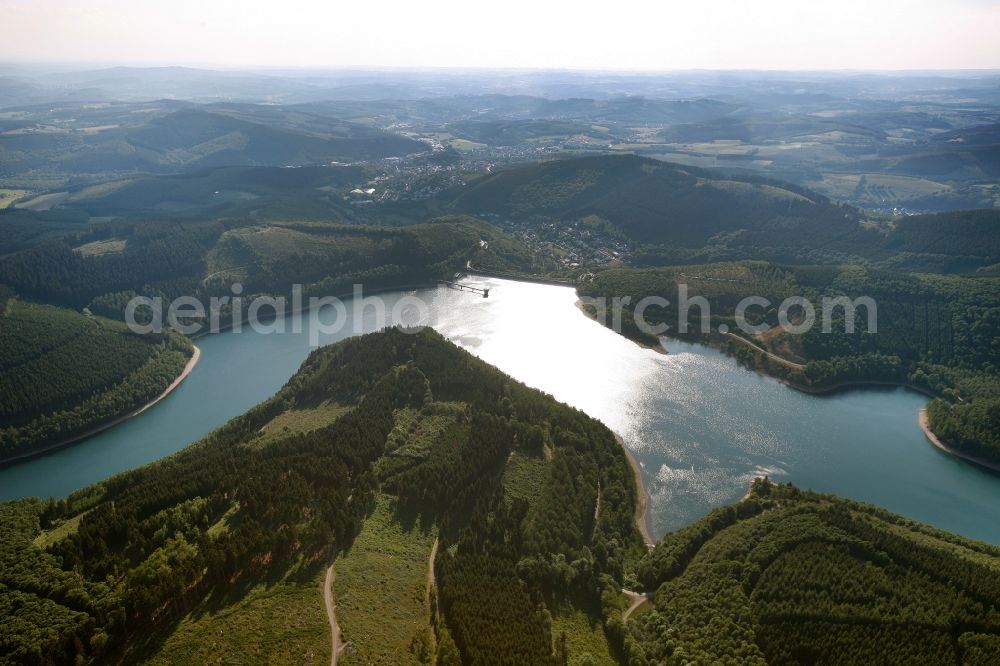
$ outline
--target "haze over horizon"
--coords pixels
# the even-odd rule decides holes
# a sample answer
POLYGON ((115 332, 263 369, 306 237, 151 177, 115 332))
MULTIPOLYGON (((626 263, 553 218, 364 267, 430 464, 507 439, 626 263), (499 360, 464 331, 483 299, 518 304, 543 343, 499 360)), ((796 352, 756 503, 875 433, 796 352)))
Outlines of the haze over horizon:
POLYGON ((0 46, 0 60, 27 62, 74 62, 233 67, 334 68, 568 69, 618 71, 721 70, 947 70, 1000 68, 1000 3, 990 0, 959 0, 948 4, 891 0, 801 3, 790 0, 744 3, 733 0, 711 0, 698 4, 625 0, 610 5, 592 0, 571 3, 542 3, 514 0, 500 8, 486 8, 452 0, 408 3, 397 0, 377 0, 349 9, 312 2, 290 2, 278 8, 269 3, 224 1, 211 3, 179 0, 168 5, 130 3, 123 0, 61 1, 0 0, 5 22, 5 38, 0 46))

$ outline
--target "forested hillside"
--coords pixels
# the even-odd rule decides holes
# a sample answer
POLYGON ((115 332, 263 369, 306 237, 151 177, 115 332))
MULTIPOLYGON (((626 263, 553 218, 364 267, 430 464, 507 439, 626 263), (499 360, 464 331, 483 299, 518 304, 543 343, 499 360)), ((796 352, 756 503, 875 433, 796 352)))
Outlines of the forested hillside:
POLYGON ((469 217, 455 216, 403 228, 367 226, 335 225, 327 223, 286 223, 246 226, 232 229, 223 234, 207 257, 205 289, 227 288, 233 279, 241 280, 248 291, 287 294, 292 284, 302 284, 305 294, 328 295, 350 294, 353 284, 363 284, 367 290, 423 284, 451 277, 471 260, 486 269, 523 273, 543 272, 550 266, 550 259, 540 255, 492 226, 469 217))
MULTIPOLYGON (((305 612, 321 604, 320 579, 332 557, 348 576, 353 541, 365 527, 372 504, 396 506, 395 514, 377 513, 382 530, 411 531, 414 517, 439 532, 436 605, 427 609, 427 624, 394 662, 409 662, 438 652, 438 663, 478 663, 561 664, 572 656, 561 616, 574 608, 600 623, 600 594, 615 594, 644 548, 632 519, 637 493, 627 459, 611 432, 593 419, 507 377, 428 330, 416 334, 393 329, 317 350, 276 396, 174 456, 48 503, 29 500, 1 504, 0 579, 0 663, 129 662, 156 659, 175 631, 184 631, 191 664, 210 651, 232 658, 252 643, 262 664, 289 653, 330 654, 325 617, 305 612), (268 617, 270 644, 245 631, 276 603, 256 586, 268 580, 294 608, 268 617)), ((381 623, 382 617, 344 614, 344 632, 363 634, 357 623, 381 623)), ((607 664, 612 649, 603 641, 604 655, 591 655, 607 664)))
POLYGON ((913 255, 922 255, 917 269, 922 271, 947 273, 969 271, 979 268, 995 271, 997 267, 991 262, 1000 257, 1000 211, 988 210, 971 210, 931 215, 918 215, 901 218, 894 226, 886 242, 886 249, 897 254, 897 258, 889 262, 890 267, 900 266, 907 267, 914 259, 913 255))
POLYGON ((371 175, 362 167, 328 165, 287 168, 275 166, 221 166, 177 174, 132 174, 96 184, 77 183, 58 195, 59 207, 38 209, 0 207, 0 218, 7 233, 0 239, 0 256, 31 248, 47 240, 63 239, 116 226, 126 219, 141 223, 153 220, 162 228, 169 220, 189 227, 216 220, 306 220, 349 223, 389 223, 400 217, 407 218, 406 211, 380 212, 375 216, 371 206, 352 205, 349 193, 353 189, 367 184, 371 175))
MULTIPOLYGON (((644 313, 650 324, 663 323, 669 326, 668 334, 679 334, 678 285, 685 284, 690 297, 705 296, 711 305, 710 333, 702 333, 699 307, 690 308, 688 335, 721 346, 748 364, 807 390, 822 390, 853 382, 878 381, 909 383, 938 397, 929 407, 931 427, 946 443, 972 455, 1000 462, 1000 279, 991 276, 966 277, 888 272, 856 266, 783 266, 758 261, 649 269, 608 269, 579 285, 582 295, 632 298, 623 318, 623 334, 653 342, 656 338, 636 328, 632 308, 646 296, 660 296, 672 301, 668 308, 650 307, 644 313), (871 297, 877 305, 876 333, 868 331, 866 307, 857 308, 852 332, 847 332, 844 307, 831 308, 831 332, 823 333, 823 297, 871 297), (778 305, 789 296, 804 296, 814 305, 815 324, 808 332, 793 335, 779 328, 778 305), (746 311, 747 324, 771 327, 768 331, 751 335, 739 331, 735 318, 735 307, 746 296, 762 296, 772 303, 766 310, 755 305, 746 311), (719 326, 726 326, 729 333, 719 333, 719 326)), ((792 324, 800 323, 803 313, 797 306, 788 313, 792 324)))
POLYGON ((492 226, 468 217, 455 216, 430 223, 401 228, 335 224, 327 222, 283 222, 256 224, 242 221, 195 222, 182 224, 126 223, 109 224, 59 241, 52 241, 0 259, 0 281, 13 287, 22 296, 73 307, 89 306, 114 317, 134 294, 172 298, 181 295, 203 296, 220 289, 226 294, 233 281, 243 281, 246 293, 289 294, 294 283, 327 296, 349 291, 356 282, 372 288, 418 284, 450 276, 472 258, 483 268, 516 272, 545 271, 546 259, 492 226), (488 240, 488 248, 481 247, 480 240, 488 240))
POLYGON ((972 270, 1000 262, 1000 211, 982 211, 905 219, 896 223, 832 201, 819 194, 788 183, 747 176, 737 176, 630 155, 614 155, 548 161, 498 171, 482 177, 452 195, 447 204, 457 210, 507 219, 572 222, 593 215, 613 225, 637 246, 636 259, 638 264, 663 265, 729 259, 760 259, 798 263, 838 263, 862 261, 901 269, 956 272, 972 270))
POLYGON ((654 609, 628 622, 632 664, 728 663, 751 664, 993 664, 1000 659, 1000 549, 923 526, 876 507, 757 480, 749 496, 739 504, 716 509, 700 521, 665 537, 639 566, 639 579, 655 594, 654 609))
POLYGON ((225 228, 222 223, 211 222, 191 225, 152 224, 108 225, 59 240, 54 240, 23 251, 0 258, 0 281, 12 286, 20 296, 45 302, 73 307, 84 307, 96 296, 130 289, 158 294, 188 293, 197 286, 204 266, 204 256, 225 228), (103 241, 113 243, 100 252, 84 251, 103 241))
POLYGON ((689 248, 700 248, 716 233, 742 230, 746 233, 764 233, 766 224, 781 216, 789 240, 784 244, 795 245, 797 233, 827 228, 826 234, 841 234, 855 226, 854 235, 864 235, 856 224, 857 212, 849 208, 842 209, 823 197, 790 185, 770 184, 763 180, 729 179, 712 172, 630 155, 588 157, 542 162, 500 171, 475 181, 455 197, 454 207, 467 212, 574 219, 593 214, 609 220, 636 241, 652 244, 668 241, 689 248))
POLYGON ((123 323, 58 307, 8 299, 0 294, 5 304, 0 315, 0 461, 35 451, 77 436, 145 404, 160 395, 182 371, 192 353, 191 343, 174 332, 144 336, 132 333, 123 323))

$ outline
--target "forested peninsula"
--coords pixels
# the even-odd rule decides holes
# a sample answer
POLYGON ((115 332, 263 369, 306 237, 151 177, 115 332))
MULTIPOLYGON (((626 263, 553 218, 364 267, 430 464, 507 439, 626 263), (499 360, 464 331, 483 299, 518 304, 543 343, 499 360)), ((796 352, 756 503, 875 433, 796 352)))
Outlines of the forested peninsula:
MULTIPOLYGON (((22 500, 1 505, 5 515, 0 591, 3 626, 0 658, 9 663, 47 663, 77 655, 85 661, 154 661, 175 632, 207 631, 213 621, 207 609, 233 608, 260 583, 269 581, 311 608, 321 609, 317 582, 331 560, 348 557, 374 506, 388 505, 406 533, 416 524, 441 540, 436 564, 437 594, 432 626, 410 617, 414 654, 438 651, 442 661, 455 649, 472 661, 554 664, 560 618, 598 617, 602 593, 615 594, 645 550, 633 519, 637 499, 632 470, 613 434, 597 421, 503 375, 429 330, 414 335, 395 329, 350 340, 316 351, 276 396, 171 458, 117 476, 58 501, 22 500)), ((266 650, 286 651, 289 639, 318 652, 330 643, 298 635, 291 623, 266 650)), ((224 643, 234 648, 244 636, 226 636, 224 643)))

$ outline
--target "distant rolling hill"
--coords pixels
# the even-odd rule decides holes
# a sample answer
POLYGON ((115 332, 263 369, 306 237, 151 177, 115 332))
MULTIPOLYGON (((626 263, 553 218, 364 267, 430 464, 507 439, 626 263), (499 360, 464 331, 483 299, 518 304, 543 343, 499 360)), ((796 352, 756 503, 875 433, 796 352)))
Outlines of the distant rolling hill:
MULTIPOLYGON (((934 134, 910 146, 885 146, 879 150, 880 168, 886 172, 914 177, 923 177, 941 180, 962 181, 981 185, 993 183, 1000 174, 1000 124, 993 123, 945 131, 934 134)), ((932 210, 936 208, 933 201, 918 200, 917 205, 932 210)))
POLYGON ((713 99, 696 98, 692 99, 657 99, 638 96, 614 97, 608 100, 577 99, 566 99, 547 101, 543 108, 546 114, 559 114, 571 118, 628 123, 685 123, 728 116, 736 111, 741 107, 730 103, 713 99))
POLYGON ((461 138, 493 145, 515 145, 525 141, 550 136, 562 136, 587 133, 592 131, 589 124, 570 121, 554 120, 526 119, 522 120, 466 120, 450 124, 448 128, 452 133, 461 138))
POLYGON ((854 209, 837 206, 824 197, 792 185, 779 185, 760 180, 722 176, 718 173, 631 155, 614 155, 550 161, 497 172, 474 182, 456 197, 453 206, 463 211, 503 215, 538 216, 566 219, 597 215, 612 223, 634 240, 647 243, 670 242, 692 247, 703 245, 719 232, 748 231, 779 231, 776 220, 784 218, 783 231, 797 229, 822 216, 826 226, 835 225, 840 234, 854 226, 859 214, 854 209))
POLYGON ((222 113, 212 113, 196 108, 178 108, 178 104, 166 102, 161 104, 121 105, 95 113, 83 108, 66 109, 64 112, 94 115, 94 127, 66 127, 70 121, 61 114, 39 115, 30 127, 13 126, 0 134, 0 158, 3 173, 20 173, 31 170, 79 175, 138 172, 169 173, 214 166, 290 166, 323 164, 335 161, 354 161, 406 155, 427 150, 426 144, 391 133, 351 124, 340 126, 336 135, 279 128, 222 113), (136 122, 136 113, 144 113, 142 122, 136 122))
POLYGON ((726 258, 759 258, 826 263, 850 261, 890 262, 896 268, 962 271, 990 265, 1000 260, 994 240, 1000 233, 1000 212, 985 211, 974 214, 946 214, 911 220, 871 222, 862 210, 837 203, 804 187, 752 177, 737 176, 630 155, 605 155, 544 162, 495 172, 470 183, 444 204, 462 212, 510 219, 570 222, 594 215, 611 224, 641 248, 640 261, 653 264, 726 258))
POLYGON ((741 116, 727 116, 673 125, 664 129, 659 135, 666 143, 687 143, 735 140, 750 144, 756 144, 776 140, 792 141, 797 137, 826 132, 841 132, 857 141, 885 140, 885 134, 881 130, 858 123, 818 118, 802 115, 789 116, 784 114, 750 114, 741 116))
POLYGON ((179 111, 154 120, 144 127, 128 135, 127 141, 138 150, 150 151, 164 162, 179 161, 197 166, 246 165, 290 165, 313 164, 337 160, 368 159, 402 155, 426 150, 427 146, 420 142, 389 134, 363 130, 358 136, 330 138, 288 131, 223 115, 192 109, 179 111))

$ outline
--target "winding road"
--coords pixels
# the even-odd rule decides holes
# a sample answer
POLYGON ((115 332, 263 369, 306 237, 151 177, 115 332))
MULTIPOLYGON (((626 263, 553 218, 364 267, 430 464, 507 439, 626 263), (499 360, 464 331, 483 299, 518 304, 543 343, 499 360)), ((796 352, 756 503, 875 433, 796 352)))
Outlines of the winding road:
POLYGON ((627 621, 634 611, 647 602, 652 603, 653 595, 649 593, 643 594, 622 588, 622 593, 631 600, 631 605, 623 612, 622 621, 627 621))
POLYGON ((429 557, 429 561, 426 585, 425 594, 425 603, 431 618, 433 618, 435 609, 431 609, 430 604, 430 596, 431 590, 435 583, 435 575, 434 571, 435 563, 439 542, 439 538, 435 537, 429 557))
POLYGON ((724 333, 728 339, 737 341, 749 347, 755 351, 763 354, 768 358, 788 367, 794 369, 804 369, 804 365, 784 358, 773 353, 755 343, 743 337, 729 332, 724 333))

